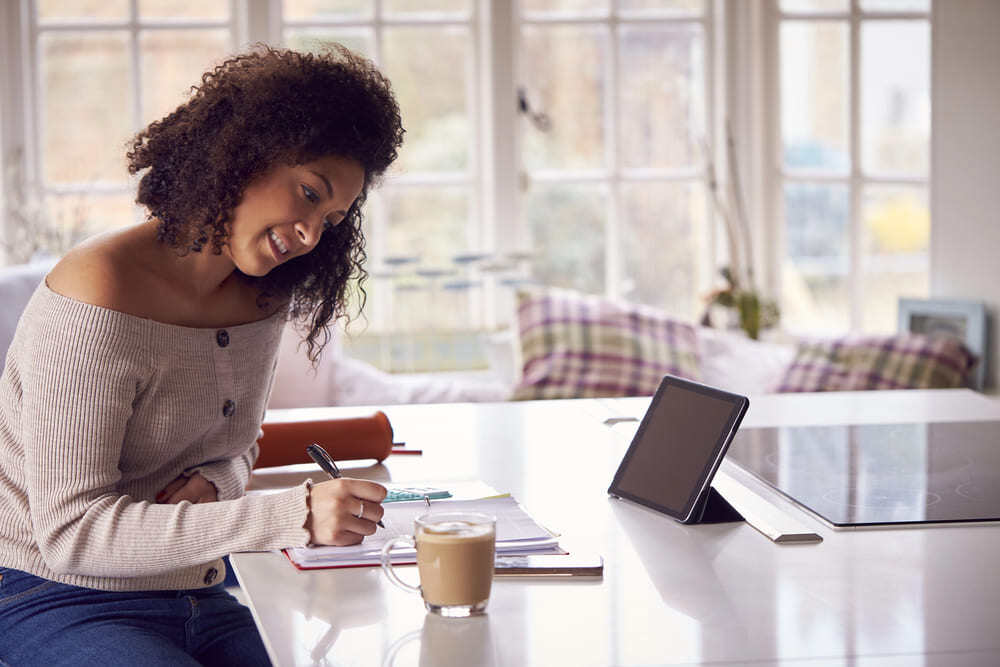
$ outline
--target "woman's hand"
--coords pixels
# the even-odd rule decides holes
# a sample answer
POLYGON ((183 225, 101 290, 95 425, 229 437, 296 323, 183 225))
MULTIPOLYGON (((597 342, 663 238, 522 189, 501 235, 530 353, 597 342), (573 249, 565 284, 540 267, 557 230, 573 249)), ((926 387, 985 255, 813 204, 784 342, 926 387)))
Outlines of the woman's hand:
POLYGON ((366 535, 373 535, 376 530, 376 522, 382 518, 384 511, 380 503, 385 498, 386 488, 377 483, 360 479, 341 478, 312 485, 309 496, 310 511, 305 526, 309 531, 311 544, 345 546, 360 543, 366 535))
POLYGON ((195 473, 191 476, 180 475, 172 481, 156 495, 156 502, 163 504, 176 504, 184 500, 194 503, 214 502, 218 500, 216 487, 199 473, 195 473))

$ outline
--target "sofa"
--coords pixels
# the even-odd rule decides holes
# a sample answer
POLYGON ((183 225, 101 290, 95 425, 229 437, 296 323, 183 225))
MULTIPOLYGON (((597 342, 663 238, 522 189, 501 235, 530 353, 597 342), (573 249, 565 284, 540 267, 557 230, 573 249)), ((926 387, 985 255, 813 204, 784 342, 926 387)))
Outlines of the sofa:
POLYGON ((816 339, 771 333, 768 340, 751 340, 739 330, 723 330, 695 325, 647 306, 555 288, 538 288, 518 293, 512 327, 506 331, 482 336, 491 367, 487 372, 459 374, 389 375, 345 354, 335 341, 314 370, 296 350, 297 337, 285 336, 271 406, 278 407, 552 399, 652 395, 664 374, 676 375, 745 395, 780 392, 967 387, 976 358, 956 337, 906 334, 846 336, 816 339))
MULTIPOLYGON (((512 329, 483 337, 491 367, 481 372, 391 375, 347 354, 335 335, 315 367, 307 359, 298 333, 289 325, 282 339, 277 372, 269 405, 270 409, 340 405, 381 405, 439 402, 472 402, 642 395, 651 395, 664 374, 677 375, 745 395, 775 392, 965 386, 976 360, 957 338, 910 335, 847 337, 814 340, 788 337, 753 341, 739 331, 714 329, 679 320, 653 308, 560 289, 540 288, 518 293, 512 329)), ((20 313, 53 261, 0 268, 0 349, 7 350, 20 313)))
MULTIPOLYGON (((317 407, 327 405, 380 405, 451 402, 494 402, 512 400, 523 378, 518 337, 508 331, 482 336, 490 368, 484 370, 464 372, 396 374, 384 372, 364 361, 350 357, 335 340, 327 349, 314 369, 304 354, 297 350, 299 339, 294 331, 286 331, 283 337, 277 373, 270 403, 271 408, 317 407)), ((701 382, 738 393, 757 394, 773 391, 795 354, 796 348, 792 342, 767 342, 750 340, 740 333, 696 326, 701 382)), ((561 394, 553 398, 581 397, 561 394)))

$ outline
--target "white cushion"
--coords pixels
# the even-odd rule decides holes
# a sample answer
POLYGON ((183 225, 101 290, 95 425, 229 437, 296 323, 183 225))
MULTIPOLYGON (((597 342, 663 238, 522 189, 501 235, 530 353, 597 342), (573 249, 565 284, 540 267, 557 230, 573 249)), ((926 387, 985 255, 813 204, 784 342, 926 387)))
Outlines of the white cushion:
POLYGON ((305 346, 300 344, 301 335, 290 323, 285 329, 279 351, 279 360, 268 408, 287 408, 344 405, 380 405, 439 402, 475 402, 507 400, 514 383, 491 372, 463 373, 393 374, 387 373, 366 362, 345 355, 336 333, 314 369, 308 359, 305 346))
POLYGON ((701 362, 702 382, 711 386, 744 395, 773 393, 787 367, 794 357, 796 349, 793 344, 767 342, 750 339, 740 332, 698 326, 697 334, 701 362))

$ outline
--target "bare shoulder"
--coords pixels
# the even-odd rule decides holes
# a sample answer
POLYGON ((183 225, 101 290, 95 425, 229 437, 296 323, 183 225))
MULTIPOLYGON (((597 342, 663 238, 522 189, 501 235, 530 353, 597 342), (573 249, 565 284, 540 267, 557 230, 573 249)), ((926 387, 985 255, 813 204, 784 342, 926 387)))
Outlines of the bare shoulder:
POLYGON ((200 294, 190 286, 198 262, 215 261, 212 256, 179 255, 156 241, 155 226, 140 226, 108 233, 89 240, 70 251, 49 273, 46 280, 52 291, 75 300, 163 323, 199 328, 229 326, 251 322, 274 314, 286 305, 280 300, 261 302, 259 289, 238 279, 226 280, 218 287, 200 294))
POLYGON ((104 234, 90 239, 72 249, 56 264, 46 277, 47 286, 54 292, 79 301, 132 314, 141 300, 138 293, 142 288, 142 280, 135 270, 131 258, 132 246, 129 231, 104 234))

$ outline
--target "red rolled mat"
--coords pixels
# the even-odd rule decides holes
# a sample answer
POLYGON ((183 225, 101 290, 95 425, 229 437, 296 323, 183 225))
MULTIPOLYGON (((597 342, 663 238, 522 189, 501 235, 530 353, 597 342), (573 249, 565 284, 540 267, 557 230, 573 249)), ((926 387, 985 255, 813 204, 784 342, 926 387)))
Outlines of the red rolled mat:
POLYGON ((310 444, 318 443, 336 460, 375 459, 379 461, 384 460, 391 453, 393 441, 393 430, 386 415, 380 410, 366 417, 267 423, 262 424, 263 435, 258 441, 260 452, 254 468, 313 462, 304 449, 310 444))

